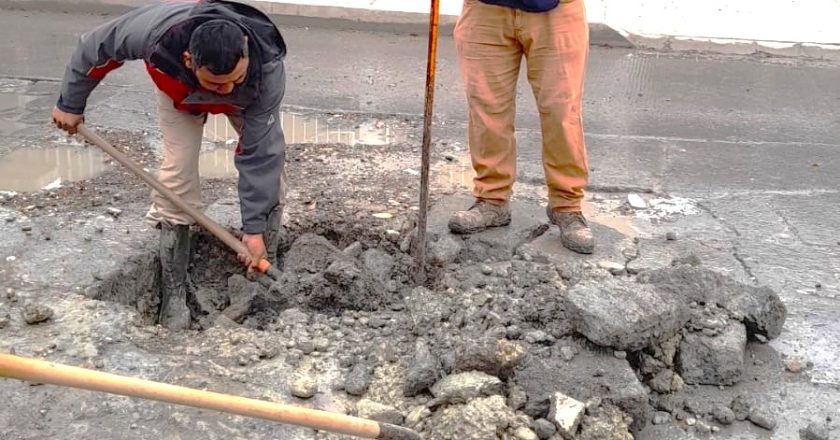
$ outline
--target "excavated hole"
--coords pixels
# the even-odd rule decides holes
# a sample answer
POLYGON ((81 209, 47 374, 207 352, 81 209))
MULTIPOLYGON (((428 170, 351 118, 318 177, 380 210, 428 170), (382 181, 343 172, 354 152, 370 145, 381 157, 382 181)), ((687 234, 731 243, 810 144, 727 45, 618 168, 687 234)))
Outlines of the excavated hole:
MULTIPOLYGON (((278 251, 278 267, 287 269, 281 282, 275 282, 266 277, 246 279, 244 270, 232 252, 219 240, 203 230, 192 231, 189 304, 192 313, 194 329, 205 330, 216 325, 222 325, 219 316, 224 315, 245 326, 261 330, 283 310, 294 307, 335 316, 349 310, 375 311, 379 309, 389 309, 402 301, 400 291, 414 286, 410 278, 414 260, 390 242, 374 242, 363 237, 321 226, 308 230, 286 230, 278 251), (311 259, 285 264, 291 250, 294 260, 311 259), (305 235, 305 240, 295 247, 294 242, 305 235), (340 259, 336 265, 329 263, 340 259)), ((145 324, 154 326, 159 311, 160 263, 157 253, 157 243, 149 243, 148 251, 127 257, 118 270, 106 276, 87 290, 87 295, 94 299, 119 303, 136 308, 145 324)), ((431 267, 426 286, 439 284, 439 269, 431 267)))

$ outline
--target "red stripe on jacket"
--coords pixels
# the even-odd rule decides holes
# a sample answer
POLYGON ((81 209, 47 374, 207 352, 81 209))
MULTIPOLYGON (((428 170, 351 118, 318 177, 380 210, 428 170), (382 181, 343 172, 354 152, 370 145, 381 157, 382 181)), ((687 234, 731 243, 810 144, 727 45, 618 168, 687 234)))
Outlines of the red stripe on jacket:
POLYGON ((183 102, 194 90, 192 87, 170 76, 146 62, 147 70, 151 78, 158 88, 169 96, 173 101, 175 108, 181 111, 193 113, 201 113, 222 114, 235 113, 240 109, 236 106, 231 104, 184 104, 183 102))

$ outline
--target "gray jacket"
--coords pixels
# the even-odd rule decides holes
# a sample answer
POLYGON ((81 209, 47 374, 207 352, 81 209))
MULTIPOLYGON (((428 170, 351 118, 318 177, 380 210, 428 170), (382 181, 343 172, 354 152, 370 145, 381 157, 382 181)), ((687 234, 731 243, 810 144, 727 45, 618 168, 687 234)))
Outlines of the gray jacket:
POLYGON ((84 112, 89 95, 107 73, 129 60, 143 59, 150 75, 158 88, 169 96, 178 110, 193 113, 233 114, 242 118, 243 125, 234 161, 240 176, 238 187, 244 232, 253 234, 265 232, 268 214, 278 204, 280 175, 284 166, 285 142, 280 121, 279 109, 285 90, 284 62, 286 47, 279 31, 264 14, 251 6, 220 0, 207 0, 196 3, 161 3, 135 9, 82 35, 66 69, 57 106, 64 111, 77 114, 84 112), (220 18, 229 20, 239 25, 249 37, 249 68, 245 83, 236 87, 230 95, 218 95, 202 90, 192 72, 183 65, 180 55, 187 49, 191 32, 204 21, 220 18))

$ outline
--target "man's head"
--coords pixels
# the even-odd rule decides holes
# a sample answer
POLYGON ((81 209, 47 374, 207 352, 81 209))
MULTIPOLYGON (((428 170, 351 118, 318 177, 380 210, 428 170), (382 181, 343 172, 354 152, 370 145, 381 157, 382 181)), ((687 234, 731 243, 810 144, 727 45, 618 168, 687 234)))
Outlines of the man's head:
POLYGON ((244 83, 248 68, 248 42, 247 37, 239 26, 226 20, 214 19, 201 24, 193 32, 191 36, 188 50, 182 54, 184 65, 193 71, 201 87, 212 92, 223 95, 230 94, 236 85, 244 83))

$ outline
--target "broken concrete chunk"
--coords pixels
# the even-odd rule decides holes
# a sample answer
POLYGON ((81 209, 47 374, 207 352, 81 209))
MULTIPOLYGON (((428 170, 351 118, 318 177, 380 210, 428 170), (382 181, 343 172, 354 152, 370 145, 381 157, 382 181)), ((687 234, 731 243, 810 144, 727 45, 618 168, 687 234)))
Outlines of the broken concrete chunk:
POLYGON ((330 282, 343 287, 349 286, 362 275, 361 270, 355 263, 355 262, 349 259, 337 259, 331 263, 324 272, 324 277, 330 282))
POLYGON ((395 264, 393 256, 379 249, 373 248, 364 252, 361 256, 365 270, 371 273, 376 280, 384 284, 391 278, 391 272, 395 264))
POLYGON ((428 248, 429 262, 434 265, 439 266, 445 266, 448 264, 456 262, 464 248, 464 244, 462 240, 447 234, 441 236, 438 240, 429 242, 428 248))
POLYGON ((574 438, 576 434, 585 410, 585 404, 561 393, 553 393, 550 398, 550 410, 548 416, 548 420, 552 422, 563 436, 568 439, 574 438))
POLYGON ((408 369, 403 391, 405 396, 410 397, 415 396, 427 390, 438 381, 442 373, 442 367, 439 359, 432 354, 427 344, 422 341, 418 341, 415 346, 415 352, 413 360, 408 369))
POLYGON ((502 395, 504 386, 499 378, 480 372, 468 372, 448 376, 435 383, 431 390, 432 394, 440 401, 446 403, 465 403, 470 400, 479 397, 484 397, 494 395, 502 395))
POLYGON ((351 244, 341 251, 344 253, 344 254, 352 258, 357 258, 362 255, 363 251, 363 245, 358 241, 351 244))
POLYGON ((524 348, 518 343, 505 339, 485 338, 477 341, 469 340, 459 345, 456 349, 454 367, 454 372, 479 371, 505 379, 510 375, 515 367, 521 362, 525 355, 524 348))
POLYGON ((661 393, 668 393, 681 390, 684 384, 682 378, 671 370, 663 369, 650 380, 649 385, 653 391, 661 393))
POLYGON ((324 237, 309 233, 303 235, 296 240, 284 257, 285 266, 284 270, 301 273, 316 273, 321 272, 327 268, 334 260, 341 258, 347 258, 344 254, 324 237))
POLYGON ((356 396, 361 396, 366 393, 372 379, 372 368, 363 363, 359 363, 354 366, 345 379, 345 390, 348 394, 356 396))
POLYGON ((779 336, 786 318, 786 308, 776 293, 767 287, 759 287, 743 284, 723 275, 703 268, 684 265, 651 271, 639 275, 638 281, 653 284, 659 290, 671 296, 682 298, 687 303, 691 302, 716 304, 730 312, 735 318, 740 320, 745 324, 749 338, 756 339, 761 336, 773 339, 779 336))
POLYGON ((735 397, 731 403, 730 407, 733 412, 737 421, 742 421, 746 420, 751 412, 755 404, 753 400, 745 395, 742 394, 735 397))
POLYGON ((603 404, 596 408, 588 408, 582 420, 579 433, 575 440, 633 440, 634 438, 630 431, 630 426, 633 419, 621 410, 612 405, 607 404, 603 404))
POLYGON ((477 398, 464 405, 452 405, 439 410, 433 413, 432 417, 428 419, 425 431, 427 433, 426 440, 485 440, 499 438, 499 434, 509 427, 514 421, 516 417, 513 411, 505 405, 504 397, 498 396, 492 396, 485 398, 477 398))
POLYGON ((298 373, 291 378, 290 385, 290 389, 293 396, 304 399, 308 399, 314 396, 317 391, 317 381, 311 376, 307 374, 298 373))
POLYGON ((653 286, 611 278, 602 280, 586 280, 572 287, 568 292, 566 297, 576 321, 577 331, 596 344, 621 350, 636 351, 666 339, 677 333, 688 320, 687 304, 680 302, 679 298, 656 291, 653 286))
POLYGON ((647 204, 643 198, 637 194, 633 193, 627 195, 627 202, 631 208, 639 210, 648 208, 647 204))
POLYGON ((764 409, 760 408, 756 408, 751 411, 748 417, 750 422, 757 426, 770 431, 774 430, 777 424, 774 416, 768 411, 764 409))
POLYGON ((678 358, 679 370, 685 382, 691 384, 718 385, 733 385, 739 381, 744 370, 744 361, 746 345, 746 332, 744 326, 737 322, 731 322, 718 336, 708 336, 702 333, 692 332, 686 334, 681 343, 678 358))
POLYGON ((546 419, 538 419, 534 421, 533 427, 536 434, 540 440, 547 440, 551 438, 557 431, 557 427, 553 423, 546 419))
POLYGON ((405 418, 396 408, 367 399, 361 399, 356 406, 357 414, 359 417, 383 423, 387 423, 395 425, 402 425, 405 418))
POLYGON ((713 412, 712 413, 716 421, 723 425, 730 425, 735 422, 736 416, 734 412, 729 407, 722 405, 718 405, 714 407, 713 412))
POLYGON ((27 324, 34 325, 45 322, 53 317, 54 313, 50 307, 40 304, 27 303, 25 303, 21 312, 22 317, 27 324))
POLYGON ((551 392, 559 392, 583 402, 599 396, 604 404, 613 404, 633 417, 632 427, 635 432, 641 430, 649 418, 648 414, 650 410, 648 395, 627 360, 621 360, 609 355, 584 350, 578 354, 569 362, 562 360, 559 350, 551 353, 551 357, 545 358, 534 356, 529 357, 513 378, 514 383, 524 389, 528 397, 524 412, 533 418, 545 417, 548 413, 551 392), (598 370, 600 374, 592 374, 598 370))

